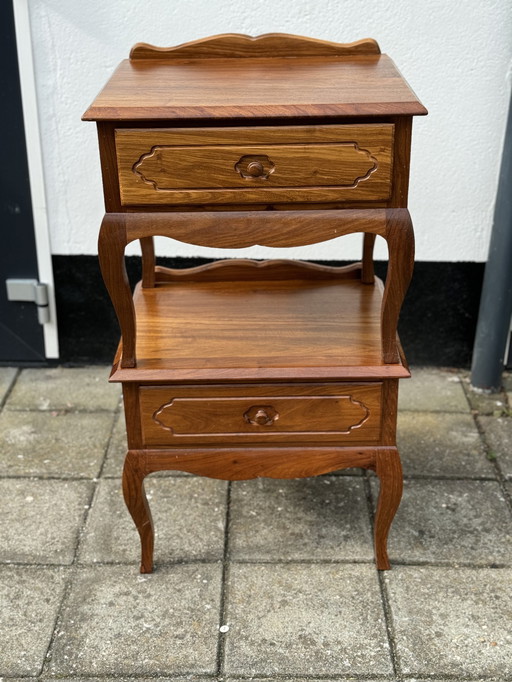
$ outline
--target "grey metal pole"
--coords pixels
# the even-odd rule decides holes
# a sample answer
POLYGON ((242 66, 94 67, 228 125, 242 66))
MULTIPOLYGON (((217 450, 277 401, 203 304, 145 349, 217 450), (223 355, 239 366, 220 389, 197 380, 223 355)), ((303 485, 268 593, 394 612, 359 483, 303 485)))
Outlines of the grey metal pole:
POLYGON ((472 362, 471 384, 476 388, 498 391, 501 385, 501 377, 504 366, 504 358, 512 313, 512 100, 511 100, 504 143, 488 259, 485 270, 472 362))

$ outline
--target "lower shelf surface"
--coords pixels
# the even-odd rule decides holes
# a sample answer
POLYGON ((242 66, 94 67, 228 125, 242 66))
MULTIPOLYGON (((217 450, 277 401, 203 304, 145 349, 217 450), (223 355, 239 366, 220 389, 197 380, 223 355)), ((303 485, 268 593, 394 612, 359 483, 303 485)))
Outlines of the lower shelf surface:
POLYGON ((382 293, 379 286, 362 284, 359 280, 328 280, 322 281, 293 279, 281 281, 189 282, 158 283, 154 288, 142 289, 139 284, 133 294, 137 324, 137 369, 123 369, 117 366, 111 379, 121 381, 228 380, 333 379, 409 377, 409 371, 401 364, 383 364, 380 331, 382 293))

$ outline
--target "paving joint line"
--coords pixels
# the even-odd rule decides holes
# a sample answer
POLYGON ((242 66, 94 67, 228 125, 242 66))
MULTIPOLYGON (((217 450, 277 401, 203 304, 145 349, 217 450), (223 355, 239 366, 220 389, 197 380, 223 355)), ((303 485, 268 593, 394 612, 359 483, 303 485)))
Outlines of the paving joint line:
MULTIPOLYGON (((271 565, 308 565, 343 566, 347 565, 360 566, 375 566, 375 559, 279 559, 273 560, 251 559, 236 559, 230 558, 229 564, 262 566, 271 565)), ((68 563, 29 562, 15 561, 0 561, 0 569, 10 567, 27 568, 68 569, 75 567, 80 570, 95 568, 122 567, 136 567, 140 564, 134 561, 99 561, 68 563)), ((446 561, 411 561, 395 558, 391 564, 395 566, 430 568, 462 568, 476 570, 486 569, 495 570, 503 570, 512 569, 512 564, 494 562, 484 563, 457 561, 452 562, 446 561)), ((159 561, 155 573, 160 568, 170 568, 174 566, 213 565, 223 564, 223 559, 211 559, 192 558, 188 559, 159 561)))
POLYGON ((508 509, 509 513, 512 514, 512 497, 509 493, 507 486, 508 481, 502 470, 497 458, 491 458, 490 455, 492 450, 487 439, 486 432, 485 430, 479 421, 479 414, 473 413, 473 420, 478 431, 480 439, 483 444, 487 459, 492 464, 496 474, 496 478, 508 509))
POLYGON ((116 417, 119 413, 120 409, 119 403, 112 417, 112 421, 108 437, 104 447, 103 457, 98 471, 95 477, 89 479, 92 483, 91 491, 88 499, 87 506, 80 525, 78 529, 75 541, 73 560, 71 564, 73 566, 78 564, 78 558, 88 522, 97 494, 102 473, 108 453, 116 423, 116 417))
MULTIPOLYGON (((121 480, 122 475, 106 474, 101 473, 94 477, 88 476, 63 475, 59 476, 54 474, 29 474, 25 475, 15 474, 0 474, 0 479, 41 480, 82 481, 89 481, 94 483, 98 480, 113 480, 117 479, 121 480)), ((449 481, 487 481, 496 482, 498 479, 497 475, 492 476, 488 475, 476 476, 464 476, 433 474, 434 475, 422 474, 404 474, 403 481, 416 480, 449 481)), ((185 476, 178 470, 166 470, 164 475, 153 476, 151 473, 146 478, 152 480, 156 480, 166 478, 177 478, 185 480, 192 478, 201 478, 200 476, 192 475, 185 476)), ((320 476, 323 477, 331 476, 336 479, 345 479, 362 480, 365 474, 338 474, 328 473, 320 476)), ((370 480, 377 477, 371 474, 369 476, 370 480)), ((103 471, 105 462, 102 462, 101 471, 103 471)), ((289 479, 280 479, 284 482, 289 479)), ((233 481, 233 483, 238 483, 238 481, 233 481)))
POLYGON ((73 409, 66 407, 51 407, 46 409, 30 408, 13 408, 9 406, 4 410, 6 413, 25 414, 29 413, 40 414, 62 413, 59 416, 83 414, 114 414, 118 412, 119 407, 100 409, 73 409))
MULTIPOLYGON (((369 679, 367 674, 353 673, 348 676, 336 674, 288 673, 259 674, 256 676, 250 673, 241 673, 234 676, 220 676, 216 674, 179 672, 171 673, 174 679, 190 679, 192 675, 199 679, 223 682, 228 682, 232 680, 252 680, 256 678, 266 680, 272 680, 276 679, 284 681, 289 680, 336 680, 340 682, 347 682, 355 680, 361 680, 365 682, 369 679)), ((131 679, 136 680, 151 679, 160 680, 169 678, 169 674, 155 673, 148 673, 143 675, 138 673, 94 673, 87 675, 87 679, 131 679)), ((482 682, 482 680, 493 681, 498 680, 495 675, 481 675, 461 678, 460 675, 427 673, 420 676, 425 680, 442 680, 448 682, 482 682)), ((419 679, 417 675, 408 673, 400 677, 380 674, 371 674, 371 679, 377 682, 415 682, 419 679)), ((60 679, 55 676, 48 677, 41 675, 37 676, 17 675, 3 675, 3 680, 14 679, 41 680, 47 681, 60 679)), ((83 680, 83 675, 66 674, 66 679, 83 680)), ((512 677, 508 675, 499 677, 499 682, 508 682, 512 677)))
POLYGON ((385 576, 383 571, 378 571, 378 578, 381 600, 383 608, 385 625, 389 648, 389 652, 394 675, 397 680, 402 680, 400 659, 394 628, 393 618, 390 599, 385 582, 385 576))
POLYGON ((62 621, 62 614, 64 605, 68 598, 71 591, 76 571, 75 566, 69 566, 69 574, 65 582, 62 597, 59 603, 53 623, 52 632, 49 642, 43 657, 38 677, 44 675, 49 668, 53 654, 53 649, 62 621))
POLYGON ((21 368, 17 367, 14 375, 0 402, 0 412, 4 412, 4 408, 21 373, 21 368))
MULTIPOLYGON (((126 679, 141 680, 150 679, 159 680, 168 679, 171 674, 173 680, 190 680, 193 674, 194 679, 209 680, 213 682, 228 682, 238 680, 245 680, 250 681, 256 678, 264 680, 279 680, 283 682, 287 680, 335 680, 339 682, 347 682, 360 680, 365 682, 369 679, 367 674, 352 673, 350 676, 333 674, 293 673, 284 673, 262 674, 240 673, 235 676, 229 675, 225 677, 216 674, 179 672, 167 674, 157 673, 148 673, 143 675, 138 673, 93 673, 87 675, 87 679, 99 680, 108 679, 126 679)), ((461 682, 507 682, 512 681, 512 676, 508 675, 497 677, 493 673, 461 678, 460 675, 439 673, 423 673, 420 678, 426 681, 461 682)), ((402 676, 377 674, 371 675, 371 679, 377 682, 415 682, 419 679, 417 674, 407 673, 402 676)), ((39 680, 46 682, 59 679, 59 677, 42 675, 35 676, 17 675, 3 675, 2 680, 14 679, 39 680)), ((66 679, 83 680, 85 676, 81 675, 66 674, 66 679)))
POLYGON ((116 420, 115 415, 120 409, 119 403, 112 417, 112 422, 108 438, 104 448, 103 458, 97 476, 91 479, 92 484, 87 506, 82 517, 76 536, 74 546, 73 559, 70 565, 70 571, 63 591, 63 595, 58 607, 53 625, 52 633, 42 663, 40 674, 44 674, 48 670, 51 663, 55 643, 63 618, 63 614, 64 606, 71 592, 74 582, 74 578, 77 573, 79 551, 92 508, 99 484, 100 477, 108 451, 112 437, 116 420))
MULTIPOLYGON (((209 680, 213 682, 235 682, 239 680, 246 680, 251 681, 255 679, 268 680, 278 680, 294 682, 302 682, 302 680, 339 680, 339 682, 351 682, 359 680, 367 682, 369 675, 354 673, 349 676, 336 674, 321 674, 306 673, 298 675, 293 673, 264 673, 260 674, 240 673, 233 675, 223 675, 204 673, 178 672, 180 673, 150 673, 143 675, 136 673, 95 673, 87 674, 87 679, 102 680, 102 679, 167 680, 172 676, 172 680, 188 680, 192 679, 209 680)), ((9 677, 4 675, 2 679, 12 679, 43 680, 47 682, 60 679, 56 676, 47 677, 42 675, 36 677, 26 677, 21 676, 9 677)), ((371 676, 372 681, 379 682, 403 682, 393 676, 377 674, 371 676)), ((83 680, 85 676, 69 674, 65 679, 76 680, 83 680)), ((481 682, 481 678, 475 678, 475 682, 481 682)), ((464 682, 473 682, 469 679, 464 678, 464 682)))
MULTIPOLYGON (((468 404, 470 412, 473 413, 475 410, 471 402, 470 397, 472 390, 470 380, 470 376, 468 376, 467 380, 459 374, 460 380, 466 400, 468 404)), ((488 396, 492 395, 501 396, 504 404, 509 409, 511 406, 508 399, 508 395, 503 385, 502 385, 497 393, 493 393, 493 394, 482 391, 482 393, 475 393, 475 395, 481 395, 488 396)), ((491 414, 482 414, 477 410, 481 416, 494 416, 491 414)))
MULTIPOLYGON (((399 674, 400 668, 392 624, 391 611, 386 591, 383 582, 382 571, 377 571, 377 577, 379 585, 379 591, 381 604, 384 616, 384 620, 389 650, 389 655, 395 680, 399 674)), ((373 535, 375 520, 375 502, 371 484, 371 477, 368 470, 364 476, 364 485, 366 496, 367 507, 372 535, 373 535)))
POLYGON ((224 541, 222 565, 221 580, 220 602, 219 607, 219 627, 216 658, 217 662, 217 675, 223 677, 225 662, 225 648, 226 640, 223 633, 220 630, 220 626, 227 624, 226 618, 227 614, 227 599, 230 553, 230 530, 231 508, 231 495, 232 481, 228 481, 226 489, 226 502, 225 525, 224 541))

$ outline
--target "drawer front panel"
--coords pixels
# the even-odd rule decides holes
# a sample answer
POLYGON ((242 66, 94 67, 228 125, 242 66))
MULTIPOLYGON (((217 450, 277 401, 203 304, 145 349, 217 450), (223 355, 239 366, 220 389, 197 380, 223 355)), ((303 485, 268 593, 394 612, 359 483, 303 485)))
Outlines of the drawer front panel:
POLYGON ((322 442, 339 443, 377 442, 380 436, 381 406, 381 383, 357 384, 344 383, 328 385, 303 385, 187 387, 140 388, 140 398, 144 444, 148 446, 191 444, 276 443, 318 443, 322 442))
POLYGON ((124 205, 218 203, 255 203, 307 201, 384 201, 390 197, 394 125, 390 124, 274 128, 174 129, 117 129, 116 137, 121 200, 124 205))

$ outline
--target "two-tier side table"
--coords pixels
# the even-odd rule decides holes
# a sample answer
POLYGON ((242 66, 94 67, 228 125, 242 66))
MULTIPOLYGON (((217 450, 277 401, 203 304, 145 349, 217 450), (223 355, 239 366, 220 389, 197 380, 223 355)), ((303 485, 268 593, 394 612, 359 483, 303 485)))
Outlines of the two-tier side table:
MULTIPOLYGON (((110 380, 122 383, 128 442, 123 478, 125 501, 141 536, 141 573, 153 570, 153 526, 143 483, 146 474, 170 468, 227 480, 309 477, 352 466, 374 470, 381 481, 374 533, 377 568, 388 569, 387 536, 402 493, 402 472, 395 440, 398 380, 410 376, 396 334, 399 312, 413 268, 413 229, 406 206, 412 116, 427 113, 389 59, 372 39, 342 45, 278 33, 262 36, 222 35, 171 48, 137 44, 84 115, 85 120, 97 120, 106 210, 98 241, 101 269, 120 324, 122 337, 110 380), (331 240, 355 232, 363 233, 362 261, 343 268, 290 260, 228 259, 185 270, 156 266, 153 237, 159 235, 196 245, 234 249, 251 246, 296 247, 331 240), (131 293, 124 265, 125 246, 139 239, 143 266, 142 282, 131 293), (389 262, 385 286, 373 274, 373 244, 378 234, 388 242, 389 262)), ((332 257, 343 259, 342 240, 332 243, 332 257)))

